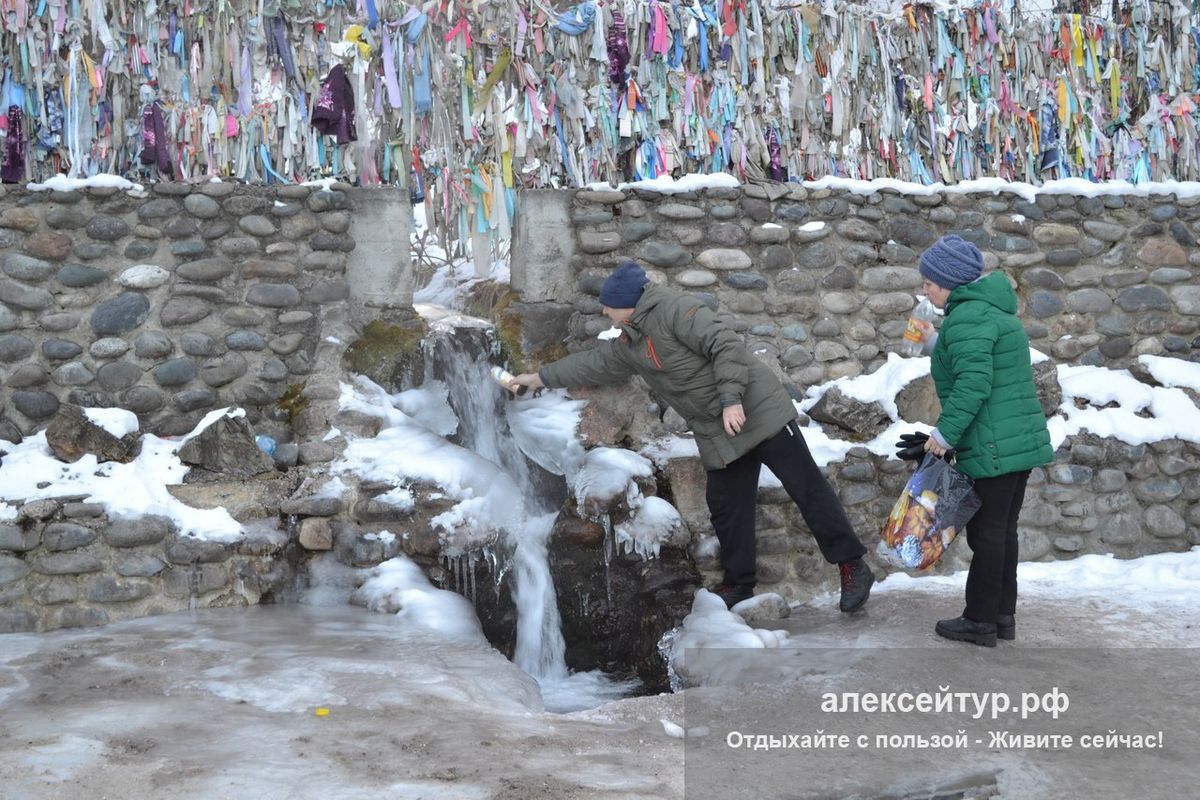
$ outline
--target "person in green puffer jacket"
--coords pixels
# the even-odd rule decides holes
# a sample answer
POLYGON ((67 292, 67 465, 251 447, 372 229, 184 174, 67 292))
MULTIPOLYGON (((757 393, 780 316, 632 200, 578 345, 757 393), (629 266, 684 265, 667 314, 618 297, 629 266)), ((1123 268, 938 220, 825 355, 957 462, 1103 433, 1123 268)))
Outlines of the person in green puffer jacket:
POLYGON ((942 410, 924 449, 939 456, 954 448, 957 468, 975 480, 974 487, 983 504, 966 526, 972 559, 966 584, 966 606, 961 617, 937 622, 935 632, 946 638, 995 647, 997 638, 1015 639, 1015 613, 1017 593, 1018 519, 1030 470, 1055 458, 1044 414, 1038 401, 1031 365, 1028 337, 1017 315, 1017 297, 1006 275, 997 271, 982 277, 983 257, 975 245, 951 234, 938 240, 922 254, 919 269, 925 279, 923 291, 935 307, 945 309, 945 318, 931 356, 931 371, 942 410))
POLYGON ((771 469, 800 510, 827 561, 840 564, 842 611, 857 611, 867 599, 874 576, 862 559, 865 552, 835 493, 812 458, 796 421, 797 412, 782 384, 769 368, 749 353, 742 338, 693 295, 649 283, 645 272, 634 262, 626 261, 604 283, 599 297, 603 312, 621 332, 620 336, 542 367, 539 372, 517 375, 513 383, 529 387, 589 387, 623 382, 639 374, 653 391, 686 420, 694 435, 707 476, 706 499, 719 541, 724 581, 713 589, 730 607, 752 596, 756 580, 755 515, 759 475, 764 464, 771 469))

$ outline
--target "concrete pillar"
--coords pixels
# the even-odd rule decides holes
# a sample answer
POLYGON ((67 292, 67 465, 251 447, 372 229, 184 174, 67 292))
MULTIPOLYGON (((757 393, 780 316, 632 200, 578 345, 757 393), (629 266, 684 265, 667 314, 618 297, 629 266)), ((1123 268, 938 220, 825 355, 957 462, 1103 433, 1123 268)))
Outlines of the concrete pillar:
POLYGON ((350 234, 356 242, 356 248, 348 254, 346 266, 352 316, 356 322, 386 316, 382 312, 388 309, 412 308, 414 284, 410 242, 412 217, 408 189, 400 187, 378 187, 374 188, 356 188, 347 192, 352 205, 350 234))
POLYGON ((575 251, 571 214, 572 190, 526 190, 519 195, 519 205, 511 250, 510 272, 512 288, 520 293, 526 302, 550 301, 564 303, 571 303, 577 294, 571 261, 575 251))

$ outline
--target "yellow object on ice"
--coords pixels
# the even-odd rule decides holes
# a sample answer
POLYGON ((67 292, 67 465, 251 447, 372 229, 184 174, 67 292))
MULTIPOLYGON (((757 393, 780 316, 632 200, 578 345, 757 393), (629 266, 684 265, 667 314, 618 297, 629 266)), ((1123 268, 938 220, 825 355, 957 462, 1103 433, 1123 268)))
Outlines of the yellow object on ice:
POLYGON ((319 717, 327 717, 330 713, 330 709, 323 707, 319 707, 315 709, 315 715, 319 717))

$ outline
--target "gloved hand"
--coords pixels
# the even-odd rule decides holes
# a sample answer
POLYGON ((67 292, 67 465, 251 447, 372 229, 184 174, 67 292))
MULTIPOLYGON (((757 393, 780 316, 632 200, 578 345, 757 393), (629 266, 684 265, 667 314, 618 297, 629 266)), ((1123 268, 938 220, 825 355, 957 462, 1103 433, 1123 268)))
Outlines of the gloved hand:
POLYGON ((919 432, 900 435, 900 440, 895 443, 897 457, 902 460, 921 461, 925 453, 924 446, 929 437, 926 433, 919 432))

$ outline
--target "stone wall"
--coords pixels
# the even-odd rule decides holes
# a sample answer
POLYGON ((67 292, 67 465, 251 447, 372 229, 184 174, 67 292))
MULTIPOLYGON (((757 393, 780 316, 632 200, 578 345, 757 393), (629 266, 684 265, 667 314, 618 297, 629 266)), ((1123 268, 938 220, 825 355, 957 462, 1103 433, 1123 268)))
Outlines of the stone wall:
POLYGON ((309 518, 304 503, 285 505, 290 494, 334 457, 337 443, 324 441, 335 411, 345 354, 366 321, 411 316, 412 279, 407 246, 410 214, 407 192, 346 187, 251 187, 226 183, 166 183, 142 191, 100 187, 68 192, 0 188, 0 439, 19 442, 71 406, 120 407, 136 413, 142 431, 166 437, 187 433, 207 411, 226 406, 245 407, 251 433, 274 437, 276 472, 243 478, 196 470, 171 494, 195 508, 225 507, 247 527, 246 540, 225 546, 178 535, 166 519, 108 520, 102 507, 76 497, 18 502, 17 518, 0 524, 0 631, 54 629, 194 607, 256 603, 291 586, 300 537, 285 523, 290 513, 309 518))
MULTIPOLYGON (((62 401, 93 407, 122 407, 137 413, 143 430, 166 436, 185 433, 209 410, 226 405, 244 406, 257 430, 290 444, 297 433, 324 433, 323 420, 296 419, 301 407, 335 398, 341 358, 354 333, 350 325, 355 305, 348 270, 369 293, 357 305, 386 306, 377 287, 390 284, 404 303, 412 303, 408 251, 357 251, 356 236, 378 241, 382 230, 398 241, 406 242, 409 218, 407 198, 398 191, 290 186, 269 188, 220 183, 187 184, 163 182, 146 191, 99 188, 68 192, 9 189, 0 200, 0 377, 4 431, 29 434, 53 415, 62 401), (356 208, 371 209, 365 223, 356 208)), ((305 455, 316 461, 328 456, 327 449, 312 442, 305 455)), ((283 461, 295 463, 300 442, 279 451, 283 461)))
MULTIPOLYGON (((544 314, 524 343, 562 338, 570 351, 593 346, 596 334, 608 327, 597 298, 602 281, 621 259, 634 258, 658 281, 695 293, 745 335, 752 352, 774 367, 798 399, 806 386, 874 370, 895 350, 922 279, 916 268, 919 253, 940 235, 954 232, 982 248, 988 269, 1001 269, 1014 280, 1031 343, 1058 363, 1130 368, 1143 381, 1153 382, 1135 358, 1148 353, 1200 361, 1200 199, 1164 197, 1038 195, 1032 202, 1014 194, 863 194, 771 184, 665 195, 635 190, 528 193, 517 237, 530 246, 514 247, 513 282, 524 302, 509 308, 570 307, 560 331, 546 331, 544 314), (573 241, 538 247, 533 244, 569 216, 573 241)), ((1066 441, 1053 466, 1033 471, 1022 519, 1022 558, 1041 559, 1104 551, 1127 557, 1200 544, 1200 446, 1178 441, 1136 446, 1084 434, 1066 441)), ((794 598, 833 584, 834 572, 824 565, 794 507, 779 490, 765 490, 758 517, 761 583, 794 598)), ((858 449, 827 470, 860 533, 872 544, 911 467, 858 449)), ((717 568, 704 499, 702 470, 694 459, 675 459, 664 470, 664 482, 695 536, 693 552, 702 568, 717 568)), ((941 569, 961 568, 968 550, 960 545, 941 569)), ((614 444, 636 426, 610 427, 614 444)))
POLYGON ((253 605, 291 587, 295 560, 285 557, 296 549, 285 532, 269 525, 249 526, 244 539, 231 545, 178 536, 168 518, 151 516, 109 520, 102 505, 71 500, 47 499, 22 504, 17 520, 0 524, 0 633, 101 625, 113 621, 195 608, 253 605))

